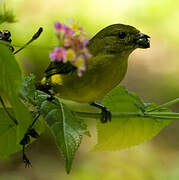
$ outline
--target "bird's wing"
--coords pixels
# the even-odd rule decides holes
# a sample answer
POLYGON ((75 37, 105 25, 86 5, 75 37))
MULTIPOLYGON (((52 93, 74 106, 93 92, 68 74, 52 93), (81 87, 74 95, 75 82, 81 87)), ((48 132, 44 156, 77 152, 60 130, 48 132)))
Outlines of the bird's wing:
POLYGON ((47 69, 46 69, 45 73, 46 77, 49 77, 55 74, 68 74, 74 72, 77 68, 74 66, 69 62, 63 63, 65 62, 59 61, 61 62, 51 62, 47 69))

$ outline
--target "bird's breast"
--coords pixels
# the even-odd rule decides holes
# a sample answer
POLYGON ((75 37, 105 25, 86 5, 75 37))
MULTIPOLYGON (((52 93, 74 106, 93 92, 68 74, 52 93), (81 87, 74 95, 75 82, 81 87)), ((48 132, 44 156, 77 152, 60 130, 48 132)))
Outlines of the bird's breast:
POLYGON ((82 77, 78 77, 75 71, 73 74, 69 75, 63 75, 62 78, 62 85, 55 85, 54 88, 56 92, 58 92, 60 97, 62 98, 80 102, 90 103, 102 98, 104 96, 112 89, 119 84, 124 77, 126 73, 127 69, 127 58, 121 60, 119 56, 117 60, 115 57, 106 56, 108 57, 102 57, 105 59, 91 59, 91 62, 87 61, 87 69, 84 73, 82 77))

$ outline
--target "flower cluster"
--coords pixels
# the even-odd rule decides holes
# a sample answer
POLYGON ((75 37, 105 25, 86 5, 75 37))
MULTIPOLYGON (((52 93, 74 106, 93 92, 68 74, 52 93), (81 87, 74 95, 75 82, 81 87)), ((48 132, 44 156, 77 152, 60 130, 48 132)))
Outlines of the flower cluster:
POLYGON ((50 57, 51 61, 61 61, 65 64, 68 60, 73 66, 77 67, 78 76, 80 77, 82 76, 82 72, 86 70, 86 59, 91 57, 92 56, 89 52, 87 48, 88 40, 89 42, 88 35, 83 29, 83 27, 76 23, 72 22, 68 25, 68 26, 59 22, 56 22, 54 26, 59 40, 59 47, 57 47, 51 52, 50 53, 50 57))

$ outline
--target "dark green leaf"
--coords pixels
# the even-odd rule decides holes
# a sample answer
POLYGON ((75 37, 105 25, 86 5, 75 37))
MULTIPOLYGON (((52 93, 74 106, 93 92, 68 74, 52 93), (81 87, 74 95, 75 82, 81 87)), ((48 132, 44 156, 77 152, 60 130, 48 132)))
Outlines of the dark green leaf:
POLYGON ((54 101, 57 103, 55 104, 54 104, 48 101, 44 101, 41 106, 41 112, 44 117, 56 140, 56 143, 60 151, 64 157, 66 164, 66 169, 67 173, 69 173, 71 169, 72 162, 75 154, 81 142, 82 136, 83 134, 87 132, 86 127, 84 123, 75 113, 70 111, 65 105, 58 101, 54 101))

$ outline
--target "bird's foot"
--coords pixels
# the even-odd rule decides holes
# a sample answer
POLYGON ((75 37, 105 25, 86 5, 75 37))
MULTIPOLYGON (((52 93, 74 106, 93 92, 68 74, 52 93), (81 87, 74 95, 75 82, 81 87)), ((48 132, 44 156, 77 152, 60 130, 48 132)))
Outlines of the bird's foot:
POLYGON ((102 123, 106 123, 107 121, 111 121, 111 116, 112 118, 111 112, 105 107, 101 105, 94 102, 92 103, 91 104, 91 105, 96 107, 100 109, 101 109, 102 113, 101 111, 101 115, 102 115, 100 120, 101 120, 102 123))
POLYGON ((102 123, 106 123, 107 121, 111 121, 111 113, 105 106, 103 109, 102 107, 102 111, 101 115, 102 113, 101 121, 102 123))
POLYGON ((47 98, 48 101, 52 101, 56 99, 55 98, 53 94, 49 94, 49 96, 47 98))

